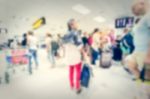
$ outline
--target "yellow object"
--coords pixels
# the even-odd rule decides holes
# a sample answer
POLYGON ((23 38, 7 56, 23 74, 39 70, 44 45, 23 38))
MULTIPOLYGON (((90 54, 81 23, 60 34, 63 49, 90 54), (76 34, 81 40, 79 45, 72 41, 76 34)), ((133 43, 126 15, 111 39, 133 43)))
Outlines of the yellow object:
POLYGON ((32 25, 33 27, 33 29, 37 29, 44 25, 46 22, 45 23, 45 18, 43 17, 39 19, 32 25))

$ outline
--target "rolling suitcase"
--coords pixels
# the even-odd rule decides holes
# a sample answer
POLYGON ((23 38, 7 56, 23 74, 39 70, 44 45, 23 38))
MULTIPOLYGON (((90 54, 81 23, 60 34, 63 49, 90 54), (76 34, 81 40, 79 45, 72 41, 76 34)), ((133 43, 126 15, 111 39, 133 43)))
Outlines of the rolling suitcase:
POLYGON ((112 53, 109 51, 103 51, 101 55, 100 62, 100 67, 102 68, 106 68, 104 69, 109 68, 110 68, 112 64, 112 53))

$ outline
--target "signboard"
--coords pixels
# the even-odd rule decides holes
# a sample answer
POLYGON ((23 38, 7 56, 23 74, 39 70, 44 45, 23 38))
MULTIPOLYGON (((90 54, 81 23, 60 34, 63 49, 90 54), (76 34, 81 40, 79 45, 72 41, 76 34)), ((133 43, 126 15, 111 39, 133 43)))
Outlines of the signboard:
POLYGON ((115 27, 118 28, 122 28, 129 27, 133 26, 134 22, 134 17, 126 17, 122 18, 119 18, 115 20, 115 27))

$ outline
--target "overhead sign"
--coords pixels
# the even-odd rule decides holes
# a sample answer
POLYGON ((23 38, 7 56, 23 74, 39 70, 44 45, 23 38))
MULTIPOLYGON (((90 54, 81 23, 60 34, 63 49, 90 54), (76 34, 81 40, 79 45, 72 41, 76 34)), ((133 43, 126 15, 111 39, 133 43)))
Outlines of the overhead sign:
POLYGON ((129 26, 133 26, 134 22, 134 17, 126 17, 122 18, 119 18, 115 20, 115 27, 118 28, 124 28, 129 26))
POLYGON ((46 20, 45 17, 43 17, 34 22, 33 26, 32 24, 33 28, 33 29, 37 29, 46 24, 46 20))

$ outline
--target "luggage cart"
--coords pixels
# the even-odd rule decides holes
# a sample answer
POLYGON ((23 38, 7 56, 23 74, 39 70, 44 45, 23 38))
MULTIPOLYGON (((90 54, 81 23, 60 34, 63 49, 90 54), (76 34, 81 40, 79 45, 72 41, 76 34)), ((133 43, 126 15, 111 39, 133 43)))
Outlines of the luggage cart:
POLYGON ((4 73, 5 78, 4 76, 5 83, 9 83, 10 81, 10 76, 16 73, 14 72, 16 71, 15 68, 20 66, 23 65, 27 65, 29 61, 28 54, 28 50, 23 48, 19 48, 21 49, 9 49, 5 50, 6 65, 5 74, 4 73))

